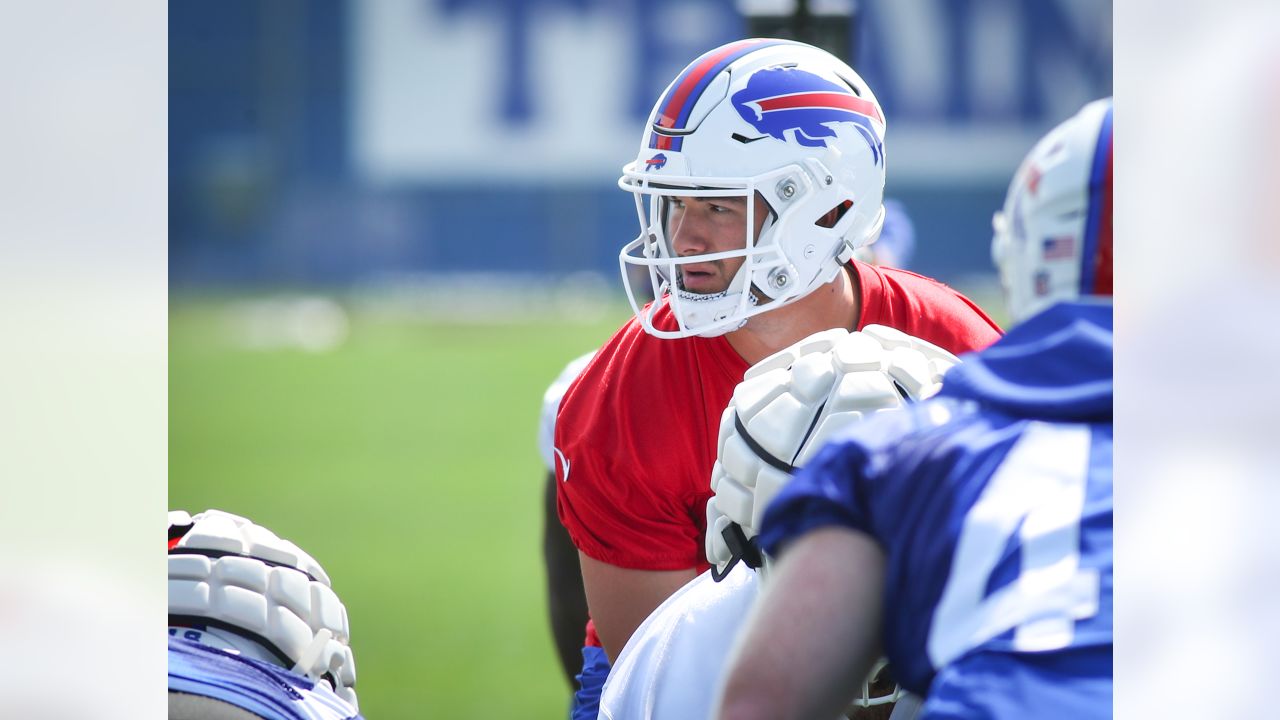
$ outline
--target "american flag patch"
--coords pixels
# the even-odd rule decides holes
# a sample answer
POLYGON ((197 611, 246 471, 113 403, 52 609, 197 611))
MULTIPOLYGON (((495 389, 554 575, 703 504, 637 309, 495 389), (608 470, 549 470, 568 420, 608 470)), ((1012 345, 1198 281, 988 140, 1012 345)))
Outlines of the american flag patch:
POLYGON ((1046 260, 1068 259, 1074 257, 1074 239, 1072 236, 1049 237, 1043 240, 1042 251, 1042 257, 1046 260))

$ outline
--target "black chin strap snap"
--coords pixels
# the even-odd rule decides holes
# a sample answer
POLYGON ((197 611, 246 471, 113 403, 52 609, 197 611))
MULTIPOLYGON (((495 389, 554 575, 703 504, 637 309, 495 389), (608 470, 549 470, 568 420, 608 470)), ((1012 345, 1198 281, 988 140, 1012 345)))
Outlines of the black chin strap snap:
POLYGON ((721 533, 731 554, 730 559, 722 572, 716 566, 712 566, 711 571, 714 582, 721 582, 730 572, 740 560, 750 568, 757 569, 763 565, 763 556, 754 538, 748 539, 739 523, 730 523, 721 533))

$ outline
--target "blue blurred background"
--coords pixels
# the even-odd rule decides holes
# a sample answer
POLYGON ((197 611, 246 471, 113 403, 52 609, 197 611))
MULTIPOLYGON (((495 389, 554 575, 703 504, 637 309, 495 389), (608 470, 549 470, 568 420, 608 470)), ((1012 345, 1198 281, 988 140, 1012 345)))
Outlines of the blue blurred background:
MULTIPOLYGON (((175 292, 212 288, 347 287, 436 273, 477 272, 526 273, 549 279, 590 270, 612 289, 618 287, 616 252, 637 230, 631 198, 613 185, 621 166, 633 156, 649 106, 682 65, 711 47, 747 35, 747 24, 731 0, 386 0, 358 3, 335 0, 223 0, 216 3, 175 3, 170 6, 170 282, 175 292)), ((916 226, 914 270, 962 285, 968 276, 989 274, 989 221, 1019 160, 1039 135, 1090 99, 1111 93, 1111 3, 1103 0, 862 0, 851 40, 855 66, 873 86, 887 114, 888 195, 902 201, 916 226)))

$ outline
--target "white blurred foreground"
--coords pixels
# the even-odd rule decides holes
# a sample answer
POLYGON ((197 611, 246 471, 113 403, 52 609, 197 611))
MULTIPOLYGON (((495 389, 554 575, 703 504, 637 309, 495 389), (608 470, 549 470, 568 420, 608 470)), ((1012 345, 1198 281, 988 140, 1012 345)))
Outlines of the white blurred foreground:
POLYGON ((1120 717, 1259 717, 1275 715, 1274 669, 1280 665, 1280 388, 1276 375, 1280 336, 1274 329, 1280 302, 1280 82, 1280 7, 1268 2, 1183 2, 1118 5, 1115 26, 1126 41, 1117 43, 1117 212, 1116 497, 1117 565, 1116 710, 1120 717))

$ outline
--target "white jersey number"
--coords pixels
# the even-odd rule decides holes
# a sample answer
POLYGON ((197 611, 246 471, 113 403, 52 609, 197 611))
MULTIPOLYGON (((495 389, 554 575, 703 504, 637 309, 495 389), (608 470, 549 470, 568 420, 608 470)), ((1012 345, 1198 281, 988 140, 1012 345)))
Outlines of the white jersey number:
POLYGON ((1085 496, 1091 435, 1088 425, 1065 426, 1034 422, 1018 440, 964 519, 949 576, 931 624, 927 651, 934 668, 941 668, 971 649, 1014 627, 1014 649, 1025 651, 1047 651, 1071 645, 1075 621, 1097 614, 1099 593, 1098 572, 1080 568, 1080 520, 1085 496), (1015 531, 1020 545, 1021 569, 1017 580, 984 598, 990 577, 1015 531))

